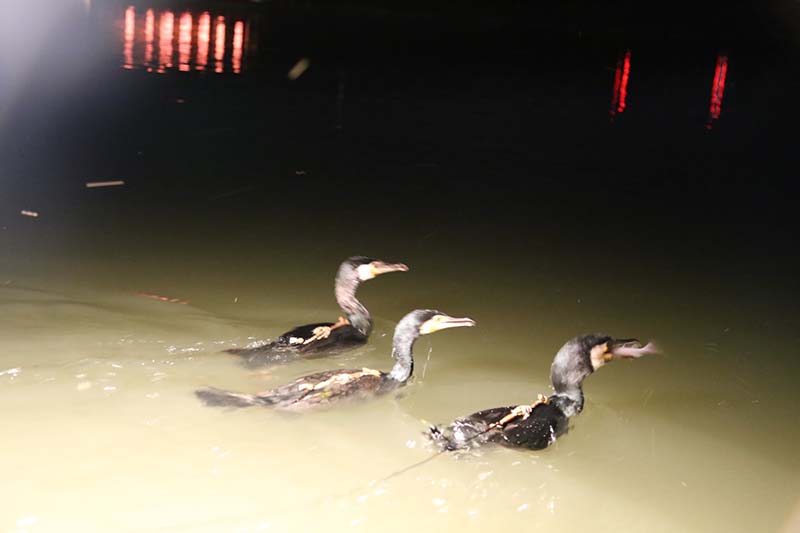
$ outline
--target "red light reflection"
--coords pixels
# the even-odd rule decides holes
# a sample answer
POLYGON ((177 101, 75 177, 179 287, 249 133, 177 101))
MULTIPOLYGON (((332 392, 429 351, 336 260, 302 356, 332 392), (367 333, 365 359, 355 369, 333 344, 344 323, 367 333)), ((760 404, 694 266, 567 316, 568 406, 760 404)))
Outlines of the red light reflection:
POLYGON ((709 117, 706 125, 706 129, 711 129, 713 121, 719 118, 721 113, 721 106, 724 94, 728 57, 720 55, 717 59, 712 87, 709 113, 709 117))
POLYGON ((233 37, 232 62, 232 68, 234 73, 240 74, 243 49, 244 23, 241 21, 237 21, 234 26, 233 37))
POLYGON ((164 72, 165 68, 172 68, 173 42, 174 20, 174 15, 171 11, 166 11, 161 14, 159 24, 159 67, 158 72, 164 72))
POLYGON ((144 61, 145 65, 149 66, 153 60, 154 26, 154 13, 152 9, 147 9, 145 16, 145 50, 144 61))
POLYGON ((612 103, 610 113, 612 122, 617 113, 623 113, 626 107, 627 89, 630 72, 630 63, 631 53, 629 49, 617 63, 615 71, 615 77, 612 103))
POLYGON ((190 13, 186 12, 181 15, 179 22, 179 34, 178 38, 179 60, 179 71, 189 71, 190 67, 191 43, 192 18, 190 13))
POLYGON ((116 26, 122 46, 121 66, 126 69, 144 68, 149 72, 163 73, 173 69, 185 72, 195 69, 201 71, 212 70, 217 73, 230 72, 241 74, 244 70, 245 50, 252 51, 254 44, 248 42, 255 27, 246 19, 229 19, 210 10, 198 11, 188 9, 178 12, 157 6, 149 8, 138 3, 123 6, 117 13, 116 26))
POLYGON ((225 40, 225 18, 219 15, 216 20, 215 37, 215 47, 214 51, 215 65, 215 72, 219 73, 223 72, 223 65, 222 61, 224 56, 225 40))
POLYGON ((196 69, 200 70, 205 70, 208 60, 210 36, 210 16, 208 12, 205 12, 200 15, 198 22, 196 69))
POLYGON ((133 69, 133 49, 135 29, 135 10, 133 6, 129 6, 125 11, 124 28, 123 68, 128 69, 133 69))

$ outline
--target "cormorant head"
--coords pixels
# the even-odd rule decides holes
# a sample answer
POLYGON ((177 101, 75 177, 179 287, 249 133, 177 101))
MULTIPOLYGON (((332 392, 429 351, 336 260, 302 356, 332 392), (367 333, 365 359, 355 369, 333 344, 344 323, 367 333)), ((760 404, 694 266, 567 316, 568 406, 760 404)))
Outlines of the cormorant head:
POLYGON ((650 353, 658 353, 656 348, 651 342, 644 346, 636 339, 615 339, 609 336, 601 334, 590 334, 576 337, 565 343, 556 355, 551 366, 551 381, 556 392, 561 392, 567 389, 579 386, 583 379, 610 361, 627 358, 637 358, 650 353))
POLYGON ((410 377, 414 366, 412 354, 412 348, 415 341, 419 336, 448 328, 474 326, 476 322, 468 318, 455 318, 436 310, 414 310, 406 315, 398 322, 394 333, 392 354, 396 362, 389 375, 391 379, 404 384, 410 377))
POLYGON ((639 339, 632 338, 627 339, 609 339, 601 343, 594 345, 590 350, 590 359, 593 370, 596 370, 608 362, 621 359, 639 358, 641 356, 658 352, 657 347, 651 342, 643 346, 639 339))
POLYGON ((415 338, 421 335, 429 334, 444 329, 459 327, 470 327, 476 325, 475 321, 469 318, 458 318, 452 317, 440 311, 427 309, 424 310, 420 309, 409 313, 400 320, 397 325, 395 331, 395 336, 415 338))
POLYGON ((408 266, 402 263, 384 261, 362 256, 353 256, 344 261, 341 266, 339 271, 339 275, 347 275, 347 277, 352 277, 360 281, 370 280, 379 275, 390 272, 404 272, 409 270, 408 266))
POLYGON ((475 321, 469 318, 455 318, 436 310, 425 310, 416 318, 421 321, 418 326, 418 330, 421 335, 429 334, 444 329, 459 327, 471 327, 476 325, 475 321))

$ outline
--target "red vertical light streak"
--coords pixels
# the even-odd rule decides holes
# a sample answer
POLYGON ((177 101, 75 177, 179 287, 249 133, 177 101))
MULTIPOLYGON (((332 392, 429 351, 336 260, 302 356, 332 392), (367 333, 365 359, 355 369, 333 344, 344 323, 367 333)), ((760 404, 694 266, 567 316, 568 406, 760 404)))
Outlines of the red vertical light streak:
POLYGON ((215 72, 219 73, 223 72, 223 63, 225 43, 225 18, 219 15, 216 20, 215 35, 215 46, 214 50, 215 66, 215 72))
POLYGON ((241 21, 237 21, 234 25, 232 49, 232 66, 233 72, 237 74, 241 72, 241 66, 243 49, 244 23, 241 21))
POLYGON ((718 97, 717 88, 719 84, 721 70, 721 66, 718 58, 715 68, 714 78, 712 84, 712 88, 710 106, 710 116, 713 118, 716 113, 717 115, 718 97))
POLYGON ((179 22, 178 48, 179 52, 179 71, 189 71, 190 67, 189 63, 191 54, 191 43, 192 17, 189 12, 186 12, 181 15, 179 22))
POLYGON ((622 70, 620 62, 619 61, 615 70, 615 76, 613 90, 612 102, 610 112, 612 121, 618 105, 619 97, 619 92, 621 80, 622 70))
POLYGON ((706 126, 707 129, 711 129, 713 121, 720 118, 722 101, 724 96, 725 83, 727 71, 727 56, 718 56, 715 69, 710 101, 709 116, 706 126))
POLYGON ((612 122, 616 114, 624 112, 626 105, 631 64, 631 53, 628 49, 623 57, 618 60, 616 65, 612 99, 610 112, 612 122))
POLYGON ((208 60, 210 36, 210 16, 208 12, 204 12, 200 16, 198 20, 197 50, 196 65, 197 70, 205 70, 208 60))
POLYGON ((627 89, 630 70, 630 51, 626 51, 624 59, 619 94, 619 104, 617 110, 618 114, 624 112, 626 105, 627 89))
POLYGON ((161 14, 159 22, 159 67, 158 72, 164 72, 165 68, 172 68, 173 43, 174 21, 174 13, 167 11, 161 14))
POLYGON ((124 28, 123 68, 128 69, 133 69, 133 49, 135 30, 135 10, 133 6, 129 6, 125 11, 124 28))
POLYGON ((154 26, 154 13, 152 9, 148 9, 145 14, 145 46, 144 63, 149 68, 153 60, 154 26))

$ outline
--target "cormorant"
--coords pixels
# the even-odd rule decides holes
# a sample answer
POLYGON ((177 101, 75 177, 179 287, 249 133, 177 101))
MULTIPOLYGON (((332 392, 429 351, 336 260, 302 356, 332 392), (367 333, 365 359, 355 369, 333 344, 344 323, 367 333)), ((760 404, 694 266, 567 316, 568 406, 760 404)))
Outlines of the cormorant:
POLYGON ((644 346, 636 339, 617 339, 601 334, 591 334, 576 337, 567 342, 556 354, 551 367, 551 380, 554 393, 549 398, 540 394, 537 401, 528 405, 498 407, 480 411, 459 419, 442 429, 432 425, 426 435, 444 450, 467 449, 489 443, 495 443, 510 447, 522 447, 536 450, 545 448, 567 431, 569 419, 579 414, 583 409, 584 397, 581 385, 584 379, 608 362, 620 359, 637 358, 650 353, 656 353, 655 347, 651 342, 644 346))
POLYGON ((454 327, 474 326, 475 322, 468 318, 455 318, 435 310, 415 310, 406 315, 396 326, 394 334, 392 356, 397 360, 389 373, 368 368, 324 371, 303 376, 290 383, 268 391, 256 394, 245 394, 210 388, 195 391, 196 395, 208 405, 217 406, 244 407, 257 405, 290 411, 303 411, 326 406, 344 399, 363 399, 388 393, 404 385, 413 373, 413 344, 419 336, 454 327))
POLYGON ((284 333, 268 344, 252 348, 235 348, 224 351, 240 356, 245 366, 258 367, 284 363, 303 357, 320 357, 335 354, 362 344, 366 342, 371 332, 373 323, 369 311, 355 296, 356 291, 361 282, 369 280, 379 275, 390 272, 404 272, 410 269, 403 263, 388 262, 361 256, 354 256, 345 260, 340 266, 335 279, 335 294, 337 302, 344 312, 335 323, 317 323, 300 326, 284 333))

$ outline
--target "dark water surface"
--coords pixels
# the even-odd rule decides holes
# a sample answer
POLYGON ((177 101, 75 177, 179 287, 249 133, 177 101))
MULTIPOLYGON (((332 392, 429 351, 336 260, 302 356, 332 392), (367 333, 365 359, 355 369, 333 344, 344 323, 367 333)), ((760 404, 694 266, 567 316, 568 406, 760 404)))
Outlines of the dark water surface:
POLYGON ((626 4, 532 8, 512 3, 447 10, 427 7, 225 2, 86 2, 14 3, 0 30, 0 308, 0 395, 3 407, 0 525, 4 531, 288 531, 331 530, 716 531, 797 531, 800 500, 797 408, 800 347, 796 240, 798 47, 796 5, 776 2, 751 9, 677 8, 654 18, 626 4), (526 402, 547 391, 550 360, 562 343, 576 334, 597 331, 658 341, 665 354, 605 368, 586 382, 587 406, 568 435, 542 453, 491 450, 458 459, 446 456, 384 483, 373 482, 431 454, 420 436, 425 427, 481 408, 526 402), (479 327, 436 334, 417 343, 416 379, 399 396, 296 418, 256 409, 229 412, 202 407, 191 392, 203 385, 260 391, 315 370, 350 366, 389 369, 393 324, 409 310, 423 306, 474 318, 479 327), (336 319, 331 280, 340 260, 354 253, 407 262, 412 271, 372 280, 358 293, 377 319, 369 345, 344 355, 255 372, 237 366, 219 350, 274 337, 295 324, 336 319), (87 183, 110 181, 123 185, 87 188, 87 183))

